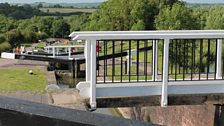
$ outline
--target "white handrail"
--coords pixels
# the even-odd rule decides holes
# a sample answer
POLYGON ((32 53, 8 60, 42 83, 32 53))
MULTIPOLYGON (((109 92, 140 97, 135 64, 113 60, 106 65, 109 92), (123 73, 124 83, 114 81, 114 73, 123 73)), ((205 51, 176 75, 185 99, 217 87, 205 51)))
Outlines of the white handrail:
MULTIPOLYGON (((179 31, 181 30, 178 30, 174 31, 114 31, 86 32, 74 32, 70 34, 70 38, 71 36, 73 40, 86 40, 86 46, 85 50, 86 60, 86 75, 87 77, 86 82, 90 82, 90 91, 89 95, 90 99, 90 104, 93 109, 96 108, 96 95, 97 97, 96 83, 96 41, 101 40, 133 40, 152 39, 156 40, 159 39, 164 40, 164 46, 163 50, 164 54, 163 53, 164 58, 163 63, 163 76, 161 88, 161 106, 166 106, 168 103, 168 94, 169 96, 168 87, 168 83, 169 77, 168 72, 169 50, 169 44, 170 40, 175 39, 216 39, 218 40, 217 57, 217 67, 216 71, 217 73, 217 77, 221 77, 222 73, 222 45, 222 39, 224 39, 224 30, 187 30, 179 31)), ((154 57, 153 64, 157 65, 157 58, 159 57, 154 57)), ((154 51, 152 52, 156 53, 157 47, 153 49, 154 51)), ((157 75, 157 71, 155 71, 152 73, 157 75)), ((154 46, 156 42, 154 42, 154 46)))

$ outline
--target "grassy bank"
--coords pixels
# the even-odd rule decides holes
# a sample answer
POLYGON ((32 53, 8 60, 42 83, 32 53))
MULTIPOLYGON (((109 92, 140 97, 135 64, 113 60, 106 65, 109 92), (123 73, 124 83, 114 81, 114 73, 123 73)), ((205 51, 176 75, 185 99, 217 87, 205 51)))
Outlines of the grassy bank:
POLYGON ((32 69, 34 74, 32 75, 28 74, 28 71, 31 69, 25 68, 13 68, 11 69, 1 69, 0 72, 0 90, 10 90, 8 91, 17 90, 43 90, 45 87, 47 83, 46 73, 42 71, 41 70, 36 68, 32 69))

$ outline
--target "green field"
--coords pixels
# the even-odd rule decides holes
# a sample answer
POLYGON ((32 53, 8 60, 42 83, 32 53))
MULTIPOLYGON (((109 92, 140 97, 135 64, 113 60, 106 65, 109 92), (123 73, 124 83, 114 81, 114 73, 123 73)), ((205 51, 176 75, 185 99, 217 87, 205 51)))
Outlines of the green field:
POLYGON ((40 8, 41 11, 47 13, 57 13, 55 12, 62 13, 69 13, 80 12, 91 13, 97 9, 84 9, 70 8, 40 8))
POLYGON ((1 69, 0 72, 0 81, 1 79, 0 86, 0 90, 16 91, 17 90, 44 90, 46 86, 47 82, 47 80, 46 73, 42 71, 41 70, 36 68, 32 69, 34 74, 32 75, 31 75, 27 72, 31 69, 25 68, 14 68, 10 69, 1 69))

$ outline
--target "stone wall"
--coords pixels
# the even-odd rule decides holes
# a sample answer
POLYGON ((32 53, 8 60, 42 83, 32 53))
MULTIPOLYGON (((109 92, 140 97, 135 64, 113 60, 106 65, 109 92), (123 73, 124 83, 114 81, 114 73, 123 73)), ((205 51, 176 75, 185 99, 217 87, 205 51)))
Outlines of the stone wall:
POLYGON ((173 106, 165 108, 157 107, 142 107, 122 108, 118 108, 119 110, 125 118, 131 119, 142 120, 146 122, 150 122, 156 124, 171 126, 211 126, 218 125, 222 126, 221 125, 220 123, 219 125, 216 119, 215 121, 216 107, 212 105, 196 105, 194 106, 173 106))

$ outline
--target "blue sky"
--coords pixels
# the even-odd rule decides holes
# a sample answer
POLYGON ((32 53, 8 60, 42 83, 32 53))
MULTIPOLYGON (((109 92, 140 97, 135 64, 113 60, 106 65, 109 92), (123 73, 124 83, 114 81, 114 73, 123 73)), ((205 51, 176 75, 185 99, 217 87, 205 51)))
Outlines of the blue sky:
MULTIPOLYGON (((16 3, 29 3, 38 2, 42 2, 57 3, 84 3, 89 2, 87 3, 97 2, 101 2, 106 0, 0 0, 0 2, 16 3)), ((184 1, 192 3, 224 3, 224 0, 184 0, 184 1)))

